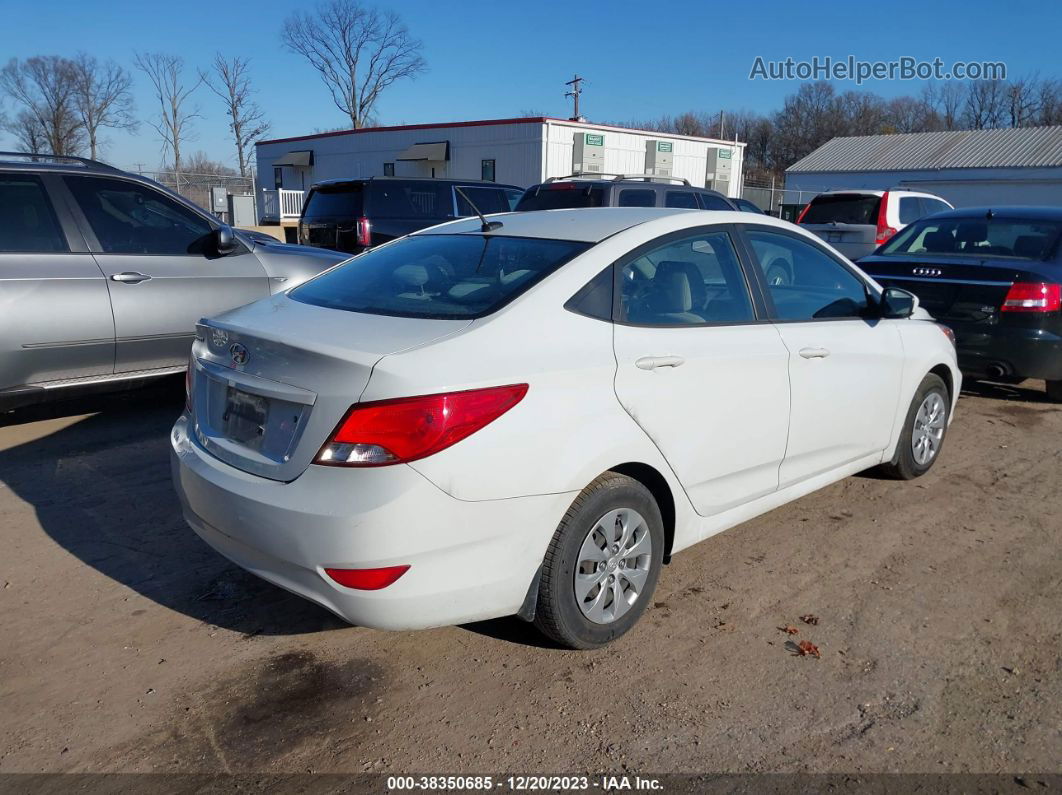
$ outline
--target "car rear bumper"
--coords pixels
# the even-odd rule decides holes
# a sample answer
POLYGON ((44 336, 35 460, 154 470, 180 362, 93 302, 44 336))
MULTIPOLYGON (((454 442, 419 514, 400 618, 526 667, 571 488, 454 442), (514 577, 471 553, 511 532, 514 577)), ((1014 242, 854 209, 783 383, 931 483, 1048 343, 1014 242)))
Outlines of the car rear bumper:
POLYGON ((357 469, 311 466, 293 482, 284 483, 250 475, 211 456, 190 437, 188 415, 179 418, 171 434, 171 458, 174 481, 187 522, 199 536, 227 558, 260 577, 319 604, 353 624, 380 629, 414 629, 453 624, 514 614, 522 605, 551 538, 574 493, 473 502, 454 499, 408 466, 357 469), (379 591, 360 591, 340 586, 325 575, 324 568, 372 568, 407 564, 411 568, 395 583, 379 591))
POLYGON ((965 324, 942 321, 955 331, 958 362, 961 370, 972 377, 1011 377, 1056 380, 1062 379, 1062 337, 1050 330, 1039 328, 1008 327, 1001 325, 965 324))

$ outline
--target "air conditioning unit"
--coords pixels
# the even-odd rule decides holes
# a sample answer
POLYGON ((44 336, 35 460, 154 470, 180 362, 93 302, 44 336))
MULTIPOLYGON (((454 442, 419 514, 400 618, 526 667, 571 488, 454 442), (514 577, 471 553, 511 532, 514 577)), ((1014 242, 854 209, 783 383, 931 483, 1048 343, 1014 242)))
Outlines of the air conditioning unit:
POLYGON ((604 135, 599 133, 577 132, 574 136, 573 158, 572 173, 599 173, 604 171, 604 135))
POLYGON ((673 176, 673 141, 649 140, 646 145, 645 174, 664 177, 673 176))
POLYGON ((733 172, 733 160, 734 150, 730 148, 711 148, 707 152, 706 186, 720 192, 725 195, 729 195, 729 189, 733 172))

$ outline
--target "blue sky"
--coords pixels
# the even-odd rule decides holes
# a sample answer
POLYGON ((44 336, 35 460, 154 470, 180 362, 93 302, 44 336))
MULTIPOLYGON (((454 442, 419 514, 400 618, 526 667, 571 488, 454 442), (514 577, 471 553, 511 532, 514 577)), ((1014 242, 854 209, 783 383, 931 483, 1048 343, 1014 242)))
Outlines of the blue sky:
MULTIPOLYGON (((908 55, 920 59, 1005 61, 1010 76, 1062 77, 1057 56, 1062 4, 1026 1, 848 3, 834 11, 828 5, 767 0, 739 3, 694 1, 593 3, 403 0, 380 4, 402 13, 413 33, 424 41, 429 71, 415 81, 396 85, 384 95, 376 111, 382 124, 396 124, 506 117, 531 109, 565 117, 571 113, 563 84, 576 72, 586 77, 583 114, 594 121, 648 119, 689 110, 745 109, 769 112, 800 85, 798 81, 749 81, 749 71, 756 56, 771 59, 853 56, 870 61, 908 55), (580 35, 578 23, 598 19, 596 36, 580 35)), ((344 126, 345 120, 310 67, 279 46, 279 27, 292 8, 312 5, 305 0, 232 0, 164 2, 115 0, 2 0, 0 60, 42 54, 71 55, 80 49, 130 66, 135 49, 182 54, 191 69, 208 63, 216 50, 251 57, 259 98, 273 124, 273 138, 344 126)), ((160 162, 160 144, 145 124, 136 135, 109 131, 105 158, 123 167, 155 168, 160 162)), ((195 122, 197 138, 186 150, 202 149, 216 160, 235 161, 217 99, 203 88, 197 98, 203 116, 195 122)), ((920 91, 921 82, 871 81, 861 87, 888 96, 920 91)), ((135 73, 137 113, 142 119, 154 108, 144 76, 135 73)), ((0 143, 7 149, 14 141, 0 132, 0 143)), ((838 89, 858 88, 853 82, 839 82, 838 89)))

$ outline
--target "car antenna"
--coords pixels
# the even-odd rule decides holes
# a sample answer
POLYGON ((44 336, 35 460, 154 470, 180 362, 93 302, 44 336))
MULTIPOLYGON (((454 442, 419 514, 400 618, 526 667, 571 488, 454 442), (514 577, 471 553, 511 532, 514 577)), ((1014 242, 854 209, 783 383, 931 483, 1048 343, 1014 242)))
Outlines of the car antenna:
POLYGON ((499 221, 488 221, 484 215, 476 205, 460 187, 454 186, 455 191, 467 202, 482 222, 481 231, 486 233, 502 228, 503 224, 499 221))
POLYGON ((990 220, 992 219, 994 215, 993 210, 989 208, 986 214, 986 220, 990 220))

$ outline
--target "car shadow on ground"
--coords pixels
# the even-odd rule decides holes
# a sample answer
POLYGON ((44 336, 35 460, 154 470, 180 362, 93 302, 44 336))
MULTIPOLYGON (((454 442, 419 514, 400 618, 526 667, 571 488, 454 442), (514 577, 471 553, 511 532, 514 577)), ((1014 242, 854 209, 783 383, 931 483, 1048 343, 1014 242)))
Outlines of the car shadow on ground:
POLYGON ((986 398, 991 399, 1017 401, 1054 405, 1048 398, 1042 381, 1030 380, 1023 381, 1019 384, 1008 384, 984 381, 975 381, 966 379, 962 384, 961 396, 986 398))
POLYGON ((46 434, 0 450, 0 481, 35 510, 38 524, 54 541, 85 564, 156 603, 212 625, 248 634, 289 635, 350 627, 323 608, 272 585, 236 567, 206 545, 184 523, 170 477, 168 432, 183 406, 183 387, 170 382, 141 390, 32 407, 0 416, 0 424, 16 435, 21 429, 11 427, 41 420, 91 414, 46 434))

